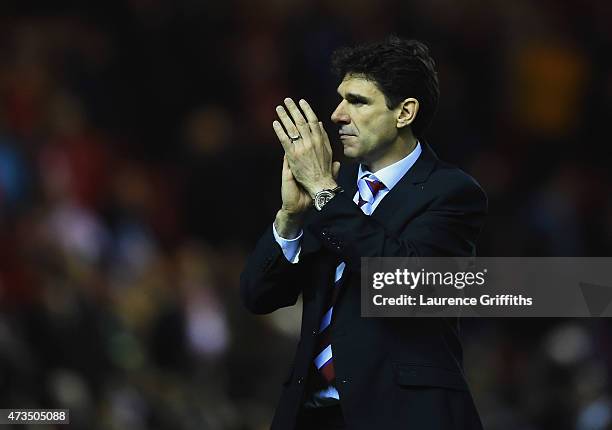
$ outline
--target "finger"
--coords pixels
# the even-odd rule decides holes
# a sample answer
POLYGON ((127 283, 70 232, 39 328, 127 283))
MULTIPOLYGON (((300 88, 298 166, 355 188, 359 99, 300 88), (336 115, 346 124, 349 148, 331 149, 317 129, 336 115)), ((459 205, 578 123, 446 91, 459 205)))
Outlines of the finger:
POLYGON ((329 138, 325 129, 322 122, 320 120, 318 123, 318 127, 322 136, 324 137, 325 142, 329 144, 329 138))
POLYGON ((332 163, 332 174, 334 179, 337 179, 341 164, 340 162, 336 161, 332 163))
POLYGON ((300 133, 304 139, 309 139, 310 135, 310 129, 306 120, 302 114, 298 107, 295 103, 291 98, 285 98, 284 102, 295 125, 300 133))
POLYGON ((299 101, 299 105, 304 113, 306 117, 308 123, 312 131, 318 129, 318 125, 319 121, 315 113, 306 100, 302 99, 299 101))
POLYGON ((293 138, 298 137, 300 134, 298 130, 293 122, 287 113, 284 107, 280 106, 276 106, 276 112, 283 126, 287 133, 287 135, 293 138))
POLYGON ((290 152, 291 149, 293 149, 293 144, 292 146, 291 141, 285 132, 285 131, 281 125, 278 121, 274 121, 273 124, 273 128, 279 140, 285 151, 285 153, 290 152))
POLYGON ((325 129, 322 122, 318 121, 318 127, 323 138, 323 144, 327 150, 331 153, 332 149, 331 148, 331 144, 329 138, 325 129))
MULTIPOLYGON (((312 136, 313 147, 315 151, 319 157, 325 157, 325 153, 329 152, 326 146, 325 139, 327 138, 322 133, 320 125, 320 121, 315 123, 309 123, 309 128, 311 132, 312 136)), ((329 161, 331 162, 331 158, 329 161)))

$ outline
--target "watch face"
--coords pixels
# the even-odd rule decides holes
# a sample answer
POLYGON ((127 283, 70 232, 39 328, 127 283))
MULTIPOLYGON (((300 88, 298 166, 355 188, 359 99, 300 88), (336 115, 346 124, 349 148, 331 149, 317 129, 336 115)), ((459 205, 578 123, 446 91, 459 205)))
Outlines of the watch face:
POLYGON ((334 197, 335 194, 329 190, 323 190, 318 193, 315 197, 314 205, 317 210, 321 210, 324 205, 330 200, 334 197))

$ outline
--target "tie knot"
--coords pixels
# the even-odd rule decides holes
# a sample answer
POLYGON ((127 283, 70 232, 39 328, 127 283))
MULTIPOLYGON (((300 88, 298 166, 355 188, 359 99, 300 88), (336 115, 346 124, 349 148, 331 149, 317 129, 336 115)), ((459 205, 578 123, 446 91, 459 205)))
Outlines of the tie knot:
POLYGON ((373 175, 370 174, 365 177, 364 176, 364 180, 367 185, 371 191, 374 198, 378 193, 378 192, 384 188, 386 186, 373 175))
POLYGON ((381 190, 385 188, 385 185, 372 174, 368 174, 360 179, 358 182, 359 196, 359 200, 358 204, 361 207, 366 203, 372 204, 376 196, 381 190))

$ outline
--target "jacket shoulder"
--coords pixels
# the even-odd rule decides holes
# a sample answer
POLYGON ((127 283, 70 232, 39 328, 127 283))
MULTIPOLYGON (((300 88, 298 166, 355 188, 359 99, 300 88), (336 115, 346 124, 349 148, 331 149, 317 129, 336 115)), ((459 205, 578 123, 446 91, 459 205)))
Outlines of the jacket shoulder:
POLYGON ((469 195, 474 198, 486 202, 487 196, 484 190, 477 180, 461 169, 449 163, 438 160, 436 166, 433 170, 427 182, 430 188, 439 192, 440 195, 456 194, 456 193, 469 195))

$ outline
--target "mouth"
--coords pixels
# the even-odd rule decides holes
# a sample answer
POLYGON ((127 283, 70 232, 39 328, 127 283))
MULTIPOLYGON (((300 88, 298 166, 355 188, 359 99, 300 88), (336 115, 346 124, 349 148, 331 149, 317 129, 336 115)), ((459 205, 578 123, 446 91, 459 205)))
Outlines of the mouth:
POLYGON ((357 136, 356 135, 356 134, 351 131, 348 127, 340 127, 340 128, 338 131, 338 132, 340 139, 344 139, 357 136))

